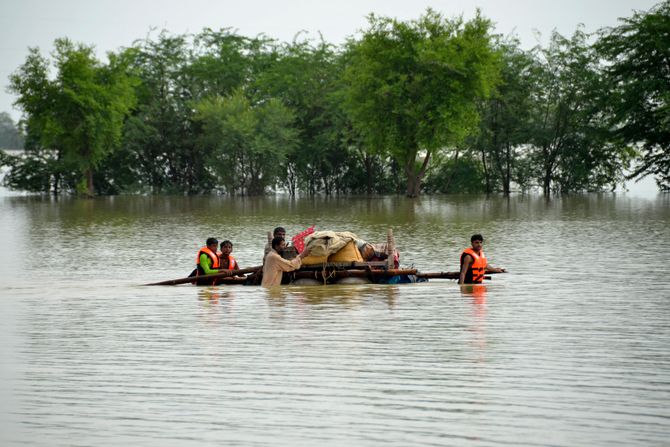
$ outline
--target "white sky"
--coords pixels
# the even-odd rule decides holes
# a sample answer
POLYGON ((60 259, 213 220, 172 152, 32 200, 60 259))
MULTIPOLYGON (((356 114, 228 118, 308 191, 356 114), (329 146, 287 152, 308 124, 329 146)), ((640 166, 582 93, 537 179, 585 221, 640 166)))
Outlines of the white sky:
POLYGON ((51 51, 54 39, 62 37, 95 46, 101 59, 107 51, 131 45, 134 40, 146 37, 152 28, 166 29, 174 33, 196 33, 206 27, 217 29, 229 27, 244 35, 253 36, 262 33, 282 41, 291 41, 296 33, 305 30, 315 39, 320 31, 327 42, 338 44, 366 26, 366 15, 372 12, 404 20, 418 18, 429 6, 449 17, 461 14, 470 19, 478 6, 484 16, 492 20, 497 33, 518 35, 524 48, 530 48, 538 43, 536 30, 541 33, 543 45, 553 28, 569 36, 581 22, 589 33, 605 26, 616 26, 618 18, 631 16, 633 10, 648 10, 661 0, 432 0, 332 0, 328 1, 270 0, 243 1, 173 0, 0 0, 0 111, 8 111, 16 121, 21 112, 13 108, 14 96, 6 91, 8 76, 24 62, 28 47, 38 47, 45 53, 51 51))

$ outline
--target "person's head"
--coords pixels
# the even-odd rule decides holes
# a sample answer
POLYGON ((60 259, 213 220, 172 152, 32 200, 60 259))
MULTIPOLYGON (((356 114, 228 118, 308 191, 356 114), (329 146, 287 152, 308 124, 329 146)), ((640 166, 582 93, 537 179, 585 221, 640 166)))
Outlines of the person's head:
POLYGON ((285 239, 286 235, 286 230, 282 227, 276 227, 273 232, 273 237, 280 237, 285 239))
POLYGON ((369 261, 373 259, 375 256, 375 251, 374 247, 369 243, 365 242, 358 245, 360 246, 358 247, 362 257, 365 261, 369 261))
POLYGON ((272 249, 276 250, 274 251, 280 252, 284 249, 285 245, 285 241, 283 237, 276 236, 278 237, 274 237, 271 243, 272 245, 272 249))
POLYGON ((478 251, 482 249, 483 243, 484 240, 482 235, 480 234, 476 234, 471 237, 471 243, 473 250, 478 251))
POLYGON ((208 238, 206 241, 206 246, 211 250, 214 252, 216 252, 218 247, 218 240, 215 238, 208 238))
POLYGON ((226 256, 230 254, 233 250, 233 246, 232 242, 228 240, 223 240, 225 241, 221 242, 220 249, 222 255, 226 256))

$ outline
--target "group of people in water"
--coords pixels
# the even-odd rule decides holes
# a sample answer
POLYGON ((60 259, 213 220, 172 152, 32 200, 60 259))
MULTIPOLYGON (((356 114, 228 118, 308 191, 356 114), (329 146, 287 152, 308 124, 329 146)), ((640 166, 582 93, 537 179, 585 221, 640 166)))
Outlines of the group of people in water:
POLYGON ((237 270, 241 268, 236 260, 232 255, 233 247, 232 241, 227 240, 223 241, 220 245, 216 238, 208 238, 205 245, 198 252, 196 256, 196 268, 191 276, 202 276, 221 272, 225 270, 237 270))
MULTIPOLYGON (((208 238, 204 246, 199 249, 196 258, 196 268, 190 275, 194 278, 193 282, 199 285, 216 285, 218 278, 199 279, 196 277, 241 269, 240 265, 232 255, 233 245, 231 241, 225 240, 219 245, 217 238, 208 238)), ((309 255, 309 248, 305 248, 297 257, 291 260, 284 259, 281 255, 286 245, 285 239, 286 233, 284 227, 276 227, 273 233, 273 238, 266 246, 264 256, 262 286, 269 287, 280 285, 283 273, 299 269, 303 258, 309 255)))
MULTIPOLYGON (((303 259, 309 255, 310 251, 309 247, 305 247, 303 251, 292 259, 285 259, 282 254, 286 247, 286 231, 282 226, 274 229, 272 238, 265 247, 263 266, 263 272, 261 286, 266 287, 273 287, 281 284, 283 273, 300 269, 303 259)), ((196 256, 196 268, 191 275, 195 277, 242 269, 232 255, 233 243, 227 239, 220 244, 216 238, 208 238, 205 245, 198 252, 196 256)), ((481 234, 476 234, 471 237, 471 246, 463 250, 460 257, 460 272, 458 284, 476 284, 482 282, 486 273, 502 273, 507 271, 503 268, 497 268, 489 265, 482 249, 484 239, 481 234)), ((216 279, 194 279, 194 282, 200 285, 216 285, 216 279)), ((364 246, 358 248, 363 252, 369 248, 364 246)), ((378 256, 374 252, 372 256, 378 256)))

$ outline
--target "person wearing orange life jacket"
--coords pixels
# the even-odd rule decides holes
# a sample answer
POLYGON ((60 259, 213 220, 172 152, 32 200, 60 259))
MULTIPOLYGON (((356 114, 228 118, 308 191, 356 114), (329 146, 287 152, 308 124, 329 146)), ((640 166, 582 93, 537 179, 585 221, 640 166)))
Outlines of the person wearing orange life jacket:
POLYGON ((233 270, 237 270, 241 268, 236 260, 231 254, 233 250, 233 246, 232 242, 228 240, 225 240, 221 243, 220 248, 219 258, 220 264, 220 268, 224 269, 233 270))
MULTIPOLYGON (((220 266, 219 258, 217 253, 218 241, 216 238, 208 238, 204 247, 200 248, 196 256, 196 266, 195 277, 199 276, 217 273, 219 273, 223 270, 220 266)), ((198 285, 216 285, 216 279, 211 280, 197 280, 198 285)))
POLYGON ((481 234, 476 234, 471 237, 471 248, 466 248, 462 253, 460 259, 460 267, 459 284, 464 284, 481 283, 484 278, 484 274, 493 272, 500 273, 506 272, 505 268, 497 268, 489 266, 482 248, 483 244, 483 238, 481 234))

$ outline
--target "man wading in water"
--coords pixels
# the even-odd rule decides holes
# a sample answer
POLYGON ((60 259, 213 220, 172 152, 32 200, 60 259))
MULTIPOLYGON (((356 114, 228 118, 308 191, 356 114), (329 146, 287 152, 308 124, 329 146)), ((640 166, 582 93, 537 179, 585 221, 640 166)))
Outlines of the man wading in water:
POLYGON ((262 283, 260 284, 267 288, 280 285, 283 273, 296 270, 301 267, 302 259, 309 255, 310 249, 306 247, 298 256, 291 260, 283 259, 280 254, 285 247, 285 242, 283 238, 278 236, 271 241, 271 249, 264 259, 262 283))
POLYGON ((497 268, 489 266, 486 258, 482 249, 483 245, 483 238, 481 234, 476 234, 471 237, 471 248, 466 248, 462 253, 460 259, 461 269, 458 284, 477 284, 483 281, 485 273, 503 273, 507 271, 503 268, 497 268))

